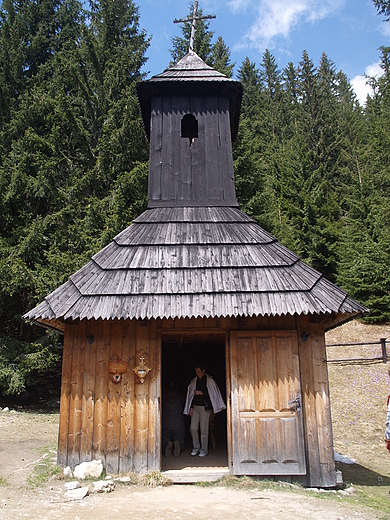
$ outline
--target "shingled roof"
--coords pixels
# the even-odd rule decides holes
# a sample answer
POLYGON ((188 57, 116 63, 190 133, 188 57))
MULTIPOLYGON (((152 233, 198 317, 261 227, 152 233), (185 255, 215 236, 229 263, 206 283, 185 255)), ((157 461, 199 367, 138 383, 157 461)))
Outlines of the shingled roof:
MULTIPOLYGON (((239 210, 234 195, 230 205, 214 204, 179 205, 174 200, 161 207, 150 207, 65 283, 46 297, 43 302, 23 317, 63 331, 66 321, 89 319, 131 319, 236 317, 298 315, 307 314, 318 315, 329 328, 369 310, 349 298, 345 292, 327 280, 318 272, 301 261, 298 256, 286 248, 248 216, 239 210)), ((242 89, 241 85, 209 67, 191 50, 178 64, 138 86, 138 95, 146 129, 150 126, 150 106, 152 97, 186 92, 198 95, 203 91, 228 97, 232 134, 237 131, 242 89)))
POLYGON ((25 318, 61 328, 61 321, 81 319, 131 319, 245 316, 259 316, 291 314, 313 314, 332 315, 334 320, 341 313, 343 321, 357 314, 367 312, 366 308, 349 298, 345 292, 325 279, 321 274, 301 261, 299 257, 283 246, 253 220, 236 208, 201 207, 197 208, 156 208, 147 210, 107 246, 93 257, 89 263, 70 277, 68 281, 48 296, 43 303, 26 314, 25 318))

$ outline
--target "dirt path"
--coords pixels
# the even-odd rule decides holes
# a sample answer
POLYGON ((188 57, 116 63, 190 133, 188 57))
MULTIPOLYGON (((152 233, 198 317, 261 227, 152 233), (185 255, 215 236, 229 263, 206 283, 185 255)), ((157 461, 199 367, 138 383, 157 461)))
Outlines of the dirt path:
POLYGON ((38 519, 93 520, 106 519, 113 516, 117 518, 157 519, 172 520, 201 517, 213 520, 264 518, 279 520, 294 519, 318 519, 337 520, 355 518, 373 520, 373 514, 362 509, 355 509, 343 502, 343 498, 337 494, 335 500, 322 500, 315 496, 309 496, 296 490, 281 492, 273 490, 242 490, 223 487, 203 487, 188 485, 147 488, 118 484, 113 493, 88 496, 79 502, 68 502, 65 497, 64 481, 54 477, 46 483, 34 488, 28 485, 28 477, 34 475, 34 466, 41 464, 42 448, 52 446, 53 451, 47 455, 54 465, 56 443, 58 432, 58 414, 32 414, 21 412, 1 412, 0 414, 0 520, 8 520, 21 518, 38 519))
POLYGON ((56 485, 51 490, 43 489, 33 492, 15 492, 0 488, 1 497, 0 519, 11 520, 19 518, 99 520, 111 517, 120 518, 156 519, 172 520, 192 518, 206 518, 215 520, 264 518, 276 520, 297 519, 318 519, 337 520, 354 518, 365 519, 373 519, 373 515, 351 510, 342 504, 331 501, 305 497, 286 492, 264 491, 247 491, 222 488, 204 488, 190 485, 182 486, 172 486, 154 489, 117 487, 114 492, 106 495, 94 495, 87 497, 80 502, 65 502, 63 487, 56 485))

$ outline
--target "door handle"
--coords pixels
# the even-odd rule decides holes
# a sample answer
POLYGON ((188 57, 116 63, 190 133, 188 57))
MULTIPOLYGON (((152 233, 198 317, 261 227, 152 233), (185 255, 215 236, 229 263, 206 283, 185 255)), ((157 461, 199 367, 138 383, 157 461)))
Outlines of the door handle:
POLYGON ((301 410, 301 403, 300 396, 297 392, 296 398, 288 402, 289 405, 295 405, 297 413, 299 414, 301 410))

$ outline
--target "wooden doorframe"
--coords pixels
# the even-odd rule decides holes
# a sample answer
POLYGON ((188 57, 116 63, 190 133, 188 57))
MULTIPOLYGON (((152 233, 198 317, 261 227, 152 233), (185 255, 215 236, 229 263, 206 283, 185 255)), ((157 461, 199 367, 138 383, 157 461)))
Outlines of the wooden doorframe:
POLYGON ((226 398, 226 416, 227 438, 227 451, 229 471, 231 472, 231 450, 230 446, 231 442, 230 400, 230 364, 228 347, 230 335, 230 331, 226 329, 221 329, 216 327, 200 328, 187 328, 174 329, 160 328, 157 329, 160 353, 160 368, 161 372, 160 377, 159 400, 159 414, 160 422, 158 435, 159 443, 159 462, 160 472, 162 469, 162 459, 161 455, 162 435, 162 410, 163 406, 162 399, 162 390, 163 380, 162 373, 164 361, 162 348, 165 338, 173 336, 179 338, 182 336, 193 337, 218 336, 225 339, 225 376, 226 398))

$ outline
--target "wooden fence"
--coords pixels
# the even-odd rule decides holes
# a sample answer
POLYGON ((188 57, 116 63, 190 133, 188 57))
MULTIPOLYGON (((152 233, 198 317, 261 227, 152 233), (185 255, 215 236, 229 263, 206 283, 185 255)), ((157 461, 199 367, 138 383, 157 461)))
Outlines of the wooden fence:
POLYGON ((381 338, 379 341, 371 342, 348 343, 338 344, 326 344, 327 354, 327 358, 325 361, 328 363, 364 363, 362 362, 370 363, 379 362, 388 363, 389 357, 387 350, 387 344, 390 342, 385 338, 381 338), (328 355, 334 347, 342 347, 343 349, 339 349, 336 357, 329 359, 328 355), (351 357, 343 357, 344 347, 351 357))

